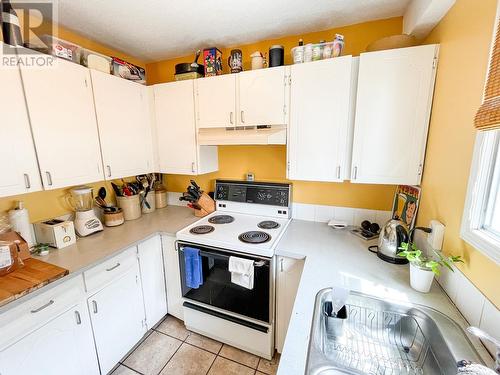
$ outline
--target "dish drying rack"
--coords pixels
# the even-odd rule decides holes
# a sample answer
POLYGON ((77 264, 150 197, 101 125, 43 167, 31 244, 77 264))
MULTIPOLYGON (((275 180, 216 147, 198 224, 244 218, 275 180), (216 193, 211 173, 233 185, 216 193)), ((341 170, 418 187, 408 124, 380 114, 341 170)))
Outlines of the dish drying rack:
POLYGON ((396 374, 423 375, 422 367, 430 350, 427 340, 417 320, 411 316, 393 312, 372 310, 370 308, 347 304, 345 308, 346 318, 332 317, 324 314, 325 334, 322 344, 324 353, 338 364, 346 368, 360 373, 381 375, 396 374))

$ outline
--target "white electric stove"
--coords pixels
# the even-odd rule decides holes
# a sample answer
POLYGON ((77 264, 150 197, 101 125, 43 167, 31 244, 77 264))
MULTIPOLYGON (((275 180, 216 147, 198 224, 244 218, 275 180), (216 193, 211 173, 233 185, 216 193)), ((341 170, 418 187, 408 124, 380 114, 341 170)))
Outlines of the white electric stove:
POLYGON ((216 211, 182 230, 177 233, 177 248, 179 259, 181 290, 183 298, 184 323, 188 329, 271 360, 274 353, 274 283, 275 265, 274 250, 290 222, 291 192, 291 184, 217 180, 215 193, 216 211), (232 256, 254 261, 253 288, 248 289, 232 282, 229 270, 229 260, 232 256), (202 282, 195 287, 188 281, 193 273, 200 272, 202 282), (197 254, 199 270, 193 271, 193 250, 197 254))

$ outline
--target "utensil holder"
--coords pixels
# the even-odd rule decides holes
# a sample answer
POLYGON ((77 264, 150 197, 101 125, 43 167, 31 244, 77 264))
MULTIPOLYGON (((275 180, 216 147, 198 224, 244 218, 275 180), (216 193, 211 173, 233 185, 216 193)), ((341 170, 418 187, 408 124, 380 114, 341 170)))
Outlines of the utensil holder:
POLYGON ((118 226, 124 223, 124 214, 122 209, 118 207, 118 211, 114 212, 105 212, 103 213, 103 217, 104 225, 108 227, 111 227, 118 226))
POLYGON ((135 195, 131 196, 116 196, 117 201, 117 205, 123 210, 124 219, 128 221, 133 220, 140 218, 142 214, 139 195, 135 195))
POLYGON ((203 211, 207 212, 201 216, 205 216, 215 211, 215 201, 208 195, 209 194, 203 193, 197 202, 201 207, 202 209, 196 211, 203 211))
POLYGON ((142 203, 142 213, 145 214, 150 213, 155 211, 156 207, 155 195, 154 192, 149 192, 147 196, 144 198, 145 193, 141 191, 140 195, 140 199, 142 203), (149 204, 149 208, 147 207, 146 202, 149 204))

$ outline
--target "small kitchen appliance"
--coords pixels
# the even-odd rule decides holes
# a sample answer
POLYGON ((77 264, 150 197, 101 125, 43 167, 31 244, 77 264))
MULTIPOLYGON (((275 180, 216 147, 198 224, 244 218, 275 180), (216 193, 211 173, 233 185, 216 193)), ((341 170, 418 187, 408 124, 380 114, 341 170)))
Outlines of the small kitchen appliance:
POLYGON ((409 237, 409 231, 407 226, 403 221, 392 219, 385 224, 380 233, 377 254, 379 258, 390 263, 399 264, 405 264, 409 261, 404 257, 398 255, 402 250, 400 245, 404 242, 408 243, 409 237))
POLYGON ((275 264, 274 250, 290 222, 291 184, 257 182, 253 181, 237 181, 217 180, 214 197, 216 201, 216 211, 212 213, 177 233, 176 249, 178 253, 183 304, 184 323, 188 329, 263 357, 271 359, 274 353, 274 286, 275 264), (235 277, 230 265, 236 262, 251 268, 245 279, 235 277), (197 271, 193 272, 193 258, 196 262, 197 271), (196 280, 192 280, 192 274, 196 274, 196 280))
POLYGON ((56 219, 49 220, 43 221, 34 224, 35 235, 38 243, 45 244, 55 248, 60 249, 76 243, 76 237, 74 225, 72 221, 68 221, 56 219))
POLYGON ((96 232, 103 230, 103 226, 100 220, 96 216, 93 209, 93 203, 94 201, 91 187, 85 186, 80 186, 70 190, 70 194, 67 196, 67 200, 70 205, 75 211, 75 218, 74 222, 76 233, 80 236, 84 237, 96 232))

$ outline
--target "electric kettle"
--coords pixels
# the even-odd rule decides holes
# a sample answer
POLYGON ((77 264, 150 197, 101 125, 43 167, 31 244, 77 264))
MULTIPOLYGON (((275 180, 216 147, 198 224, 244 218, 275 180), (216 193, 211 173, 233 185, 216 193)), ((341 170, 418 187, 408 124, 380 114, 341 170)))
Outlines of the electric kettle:
POLYGON ((380 233, 377 255, 382 260, 395 264, 405 264, 409 261, 404 257, 397 255, 402 251, 400 248, 402 243, 404 242, 408 243, 409 237, 409 231, 406 223, 400 220, 391 219, 385 224, 380 233))

